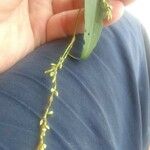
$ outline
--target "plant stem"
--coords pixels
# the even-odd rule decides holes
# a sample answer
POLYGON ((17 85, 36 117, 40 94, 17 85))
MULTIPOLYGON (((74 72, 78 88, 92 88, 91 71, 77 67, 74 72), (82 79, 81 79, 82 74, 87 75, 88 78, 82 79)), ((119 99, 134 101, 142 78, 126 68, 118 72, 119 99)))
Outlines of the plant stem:
POLYGON ((50 91, 50 96, 44 112, 42 117, 40 121, 40 129, 39 140, 37 148, 37 150, 45 150, 47 146, 45 142, 46 134, 47 132, 50 128, 48 124, 48 119, 49 115, 53 115, 54 112, 51 109, 52 104, 55 96, 58 96, 57 85, 57 75, 59 70, 61 70, 74 44, 76 38, 75 34, 76 35, 77 26, 78 24, 78 20, 81 9, 80 9, 77 16, 75 23, 75 28, 73 36, 70 43, 69 44, 65 50, 65 51, 62 56, 61 56, 56 64, 52 63, 50 69, 45 71, 46 74, 49 74, 49 76, 52 80, 52 85, 50 91))

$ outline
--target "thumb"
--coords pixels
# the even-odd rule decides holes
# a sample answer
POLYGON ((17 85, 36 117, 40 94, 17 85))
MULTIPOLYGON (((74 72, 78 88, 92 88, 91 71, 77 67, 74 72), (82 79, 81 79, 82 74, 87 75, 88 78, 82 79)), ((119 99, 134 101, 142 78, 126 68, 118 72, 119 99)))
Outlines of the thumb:
MULTIPOLYGON (((72 35, 73 35, 75 29, 75 25, 76 19, 78 15, 79 9, 74 9, 76 10, 71 10, 62 12, 54 15, 48 20, 47 29, 47 41, 51 41, 57 39, 65 37, 72 35)), ((84 28, 84 24, 83 26, 84 20, 84 16, 83 11, 80 11, 80 13, 78 19, 78 24, 76 32, 78 33, 82 33, 84 28)))

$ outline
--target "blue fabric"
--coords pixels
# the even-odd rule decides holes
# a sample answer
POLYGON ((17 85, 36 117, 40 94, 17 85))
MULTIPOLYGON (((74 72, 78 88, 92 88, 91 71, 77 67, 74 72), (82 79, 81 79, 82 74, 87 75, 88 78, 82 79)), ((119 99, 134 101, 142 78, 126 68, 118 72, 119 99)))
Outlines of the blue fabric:
MULTIPOLYGON (((103 30, 101 39, 96 48, 87 61, 79 61, 69 58, 65 64, 63 70, 59 73, 58 77, 59 97, 54 101, 53 105, 54 115, 48 120, 52 130, 48 133, 46 141, 48 146, 47 150, 147 150, 149 134, 148 128, 149 124, 148 112, 150 97, 150 47, 148 39, 144 30, 140 23, 126 12, 123 17, 115 24, 103 30)), ((6 72, 0 75, 0 150, 34 150, 37 144, 39 132, 39 121, 48 99, 50 84, 49 78, 43 73, 49 66, 51 62, 55 62, 62 53, 64 48, 66 47, 67 39, 62 39, 45 45, 41 47, 15 65, 15 66, 6 72)))

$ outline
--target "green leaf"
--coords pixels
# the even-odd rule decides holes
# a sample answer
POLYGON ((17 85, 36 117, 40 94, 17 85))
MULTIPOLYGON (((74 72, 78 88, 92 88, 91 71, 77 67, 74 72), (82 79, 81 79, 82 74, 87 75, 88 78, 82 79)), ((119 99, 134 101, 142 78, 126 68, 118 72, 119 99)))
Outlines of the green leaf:
POLYGON ((101 1, 103 0, 85 0, 85 27, 84 38, 84 42, 83 49, 81 55, 81 59, 86 59, 91 53, 96 46, 98 41, 100 37, 103 26, 103 21, 102 23, 104 16, 104 11, 105 10, 101 9, 101 1))

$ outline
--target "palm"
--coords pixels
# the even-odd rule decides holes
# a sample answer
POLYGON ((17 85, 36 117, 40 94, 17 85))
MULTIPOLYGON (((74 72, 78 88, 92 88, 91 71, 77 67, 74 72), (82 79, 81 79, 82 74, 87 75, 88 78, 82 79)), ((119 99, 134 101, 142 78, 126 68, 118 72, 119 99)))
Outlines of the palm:
MULTIPOLYGON (((53 4, 52 5, 52 0, 15 0, 8 2, 9 1, 0 2, 0 34, 0 46, 1 47, 0 52, 0 64, 4 64, 0 66, 0 72, 1 72, 9 68, 22 58, 32 51, 34 49, 42 44, 46 42, 46 40, 50 41, 61 37, 66 36, 71 31, 71 26, 66 26, 65 20, 69 23, 66 19, 62 19, 70 15, 69 11, 66 12, 65 15, 60 15, 62 11, 70 10, 71 14, 77 14, 71 9, 75 9, 71 8, 73 5, 68 5, 68 2, 62 9, 61 5, 57 5, 59 1, 60 0, 53 0, 53 4), (63 27, 69 28, 67 30, 63 29, 63 27), (8 37, 4 40, 3 36, 8 37), (1 21, 3 21, 3 25, 1 25, 1 21), (1 10, 3 12, 5 13, 1 13, 1 10)), ((81 2, 80 4, 79 1, 77 5, 74 5, 75 8, 79 7, 78 4, 81 6, 81 2)), ((71 17, 69 17, 73 20, 75 18, 71 17)))
POLYGON ((46 25, 48 20, 51 16, 52 14, 51 3, 49 3, 49 0, 18 0, 13 0, 9 6, 8 2, 3 2, 3 4, 2 5, 0 1, 0 12, 2 8, 3 9, 4 9, 3 13, 0 15, 0 48, 1 46, 0 53, 0 72, 1 72, 9 68, 22 58, 25 56, 35 48, 46 41, 46 25), (6 37, 5 40, 3 37, 6 37), (1 23, 2 20, 2 25, 1 23))
MULTIPOLYGON (((30 27, 33 35, 35 47, 36 46, 38 46, 46 41, 46 31, 47 23, 50 18, 50 16, 51 18, 53 14, 52 7, 52 2, 51 4, 50 0, 29 0, 29 2, 28 3, 28 10, 30 26, 30 27)), ((28 0, 25 0, 27 1, 28 1, 28 0)))

